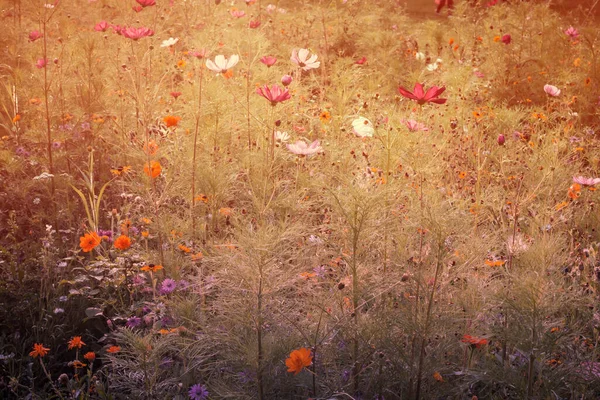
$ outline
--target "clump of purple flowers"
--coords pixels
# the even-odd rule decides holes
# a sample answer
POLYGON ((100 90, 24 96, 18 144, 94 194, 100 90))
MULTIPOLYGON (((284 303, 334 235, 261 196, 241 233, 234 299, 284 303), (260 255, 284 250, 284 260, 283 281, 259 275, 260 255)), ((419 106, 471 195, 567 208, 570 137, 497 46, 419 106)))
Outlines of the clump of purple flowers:
POLYGON ((209 393, 205 386, 200 384, 194 384, 190 389, 188 393, 191 400, 206 400, 208 397, 209 393))

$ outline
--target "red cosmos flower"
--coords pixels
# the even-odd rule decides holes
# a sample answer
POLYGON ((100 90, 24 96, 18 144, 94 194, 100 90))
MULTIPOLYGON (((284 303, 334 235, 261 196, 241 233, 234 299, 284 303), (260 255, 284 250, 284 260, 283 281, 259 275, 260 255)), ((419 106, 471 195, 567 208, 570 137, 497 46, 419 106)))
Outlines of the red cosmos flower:
POLYGON ((433 86, 424 93, 423 84, 419 83, 416 83, 413 92, 411 92, 406 89, 402 87, 398 88, 399 92, 405 97, 417 101, 418 104, 422 105, 429 102, 439 104, 443 104, 448 100, 444 98, 439 98, 439 96, 445 91, 445 87, 441 87, 433 86))
POLYGON ((258 28, 261 24, 261 21, 255 20, 251 20, 249 23, 249 28, 254 29, 258 28))
POLYGON ((355 60, 355 64, 361 65, 365 64, 367 60, 366 57, 363 56, 363 57, 356 61, 355 60))
POLYGON ((133 27, 127 27, 129 28, 124 28, 121 30, 121 34, 125 37, 129 38, 135 41, 136 41, 141 38, 145 37, 152 36, 154 35, 154 31, 148 28, 144 27, 135 28, 133 27))
POLYGON ((110 26, 107 21, 102 20, 94 26, 94 30, 100 32, 105 32, 110 26))
POLYGON ((270 101, 272 106, 278 105, 276 103, 282 102, 291 98, 291 96, 287 88, 284 89, 275 84, 271 86, 271 88, 267 85, 257 88, 256 93, 262 96, 266 99, 270 101))
POLYGON ((143 7, 153 6, 157 4, 156 3, 155 0, 136 0, 137 3, 143 7))

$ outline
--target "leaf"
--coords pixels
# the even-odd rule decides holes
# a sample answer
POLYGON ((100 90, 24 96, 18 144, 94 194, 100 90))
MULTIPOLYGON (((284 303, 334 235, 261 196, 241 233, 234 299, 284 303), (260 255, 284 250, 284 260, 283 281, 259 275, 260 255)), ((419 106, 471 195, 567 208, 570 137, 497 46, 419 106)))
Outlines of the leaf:
POLYGON ((85 313, 88 318, 91 318, 96 316, 103 315, 103 311, 102 310, 98 308, 90 307, 85 310, 85 313))

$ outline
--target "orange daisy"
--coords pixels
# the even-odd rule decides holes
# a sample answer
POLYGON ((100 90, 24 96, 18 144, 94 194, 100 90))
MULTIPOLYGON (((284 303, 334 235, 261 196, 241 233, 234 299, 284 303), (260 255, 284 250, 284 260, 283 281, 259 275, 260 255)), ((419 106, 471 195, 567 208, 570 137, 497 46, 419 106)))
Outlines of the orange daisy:
POLYGON ((81 336, 74 336, 68 343, 68 349, 78 348, 79 349, 85 345, 86 344, 82 341, 81 336))
POLYGON ((36 343, 35 345, 34 343, 33 351, 30 352, 29 355, 34 358, 39 357, 37 356, 42 357, 46 356, 50 349, 49 348, 45 348, 42 343, 36 343))
POLYGON ((95 232, 89 232, 84 235, 85 236, 80 237, 80 248, 81 248, 83 252, 89 252, 91 251, 101 243, 101 239, 97 233, 95 232))

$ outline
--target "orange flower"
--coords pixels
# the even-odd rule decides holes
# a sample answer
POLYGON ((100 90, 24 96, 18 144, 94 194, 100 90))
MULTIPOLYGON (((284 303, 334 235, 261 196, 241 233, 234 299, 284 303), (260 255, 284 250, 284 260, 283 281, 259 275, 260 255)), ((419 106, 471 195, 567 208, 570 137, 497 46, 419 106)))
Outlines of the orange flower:
POLYGON ((131 166, 118 166, 120 167, 112 168, 111 167, 110 172, 115 176, 121 176, 128 173, 131 169, 131 166))
POLYGON ((147 238, 149 237, 149 231, 142 231, 141 233, 142 237, 147 238))
POLYGON ((82 341, 81 336, 74 336, 68 343, 68 349, 72 349, 76 347, 79 349, 85 345, 86 344, 82 341))
POLYGON ((573 200, 577 199, 580 195, 581 187, 578 183, 573 183, 568 190, 568 197, 572 199, 573 200))
POLYGON ((96 356, 94 352, 88 352, 82 357, 90 362, 93 362, 91 361, 95 360, 96 356))
POLYGON ((433 375, 433 377, 436 381, 440 382, 444 382, 444 380, 442 376, 439 372, 436 371, 433 375))
POLYGON ((448 42, 450 46, 451 45, 454 44, 454 38, 450 38, 448 42))
POLYGON ((120 235, 114 242, 114 247, 121 250, 127 250, 131 245, 131 240, 128 236, 124 235, 120 235))
POLYGON ((296 376, 303 369, 311 365, 313 357, 310 350, 307 348, 301 348, 291 352, 289 358, 286 359, 285 363, 288 368, 288 372, 294 372, 296 376))
POLYGON ((479 348, 488 344, 488 343, 487 339, 474 337, 470 335, 464 335, 461 341, 477 348, 479 348))
POLYGON ((495 260, 489 259, 485 261, 486 266, 497 267, 504 265, 506 261, 504 260, 495 260))
POLYGON ((163 120, 167 127, 170 127, 177 126, 179 122, 181 119, 181 117, 169 115, 168 115, 164 117, 163 120))
POLYGON ((122 349, 120 348, 122 347, 113 345, 114 346, 110 346, 107 350, 107 352, 113 354, 118 352, 122 349))
POLYGON ((225 207, 226 208, 221 208, 219 209, 219 213, 224 216, 230 216, 233 212, 233 210, 234 209, 225 207))
POLYGON ((20 114, 16 114, 12 120, 13 123, 15 123, 21 120, 21 116, 20 114))
POLYGON ((151 161, 150 163, 146 163, 144 167, 144 170, 145 174, 152 178, 157 178, 161 173, 162 169, 161 164, 157 161, 151 161))
POLYGON ((101 243, 101 239, 97 233, 95 232, 88 232, 88 233, 81 237, 80 238, 80 246, 84 253, 85 252, 89 252, 91 251, 101 243))
POLYGON ((140 268, 141 271, 148 272, 156 272, 163 269, 163 267, 164 266, 160 265, 148 264, 150 265, 146 265, 140 268))
POLYGON ((72 366, 76 369, 80 369, 86 366, 87 365, 78 360, 76 360, 72 362, 72 366))
POLYGON ((178 249, 185 253, 190 253, 191 251, 192 250, 188 247, 182 244, 179 244, 178 247, 178 249))
POLYGON ((156 154, 159 148, 158 144, 153 140, 151 140, 151 141, 144 145, 143 149, 146 154, 151 156, 152 155, 156 154))
POLYGON ((42 343, 38 344, 34 344, 33 351, 30 352, 29 355, 34 358, 38 357, 44 357, 48 353, 50 349, 49 348, 45 348, 42 343))
POLYGON ((331 119, 331 115, 329 111, 322 111, 319 117, 321 122, 324 123, 329 123, 329 122, 331 119))

